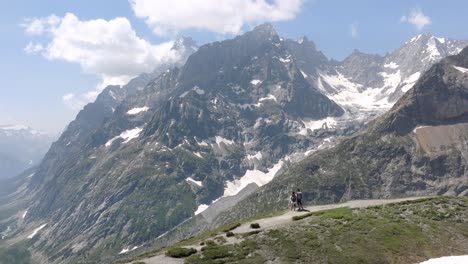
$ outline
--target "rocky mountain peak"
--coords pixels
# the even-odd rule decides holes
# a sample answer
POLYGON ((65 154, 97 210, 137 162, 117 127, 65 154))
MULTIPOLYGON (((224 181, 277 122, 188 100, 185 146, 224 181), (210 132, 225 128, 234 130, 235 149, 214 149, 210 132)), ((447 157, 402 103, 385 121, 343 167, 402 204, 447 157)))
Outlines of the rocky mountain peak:
POLYGON ((355 61, 380 61, 384 58, 381 55, 377 54, 370 54, 362 52, 356 49, 354 49, 352 53, 347 57, 343 60, 343 64, 344 64, 355 61))
POLYGON ((300 44, 306 43, 309 42, 309 38, 308 40, 307 36, 301 36, 303 37, 299 38, 297 42, 300 44))
POLYGON ((257 26, 251 31, 253 34, 267 38, 273 38, 278 37, 278 34, 274 28, 272 24, 268 23, 264 23, 257 26))
POLYGON ((198 47, 197 43, 190 37, 181 37, 175 40, 172 50, 178 50, 187 49, 195 51, 198 47))
POLYGON ((426 125, 430 126, 459 123, 468 121, 468 84, 465 77, 468 73, 468 48, 466 48, 458 55, 451 56, 434 65, 420 77, 418 81, 410 91, 405 94, 401 98, 376 126, 377 131, 385 133, 394 133, 400 135, 405 135, 409 133, 417 126, 426 125))

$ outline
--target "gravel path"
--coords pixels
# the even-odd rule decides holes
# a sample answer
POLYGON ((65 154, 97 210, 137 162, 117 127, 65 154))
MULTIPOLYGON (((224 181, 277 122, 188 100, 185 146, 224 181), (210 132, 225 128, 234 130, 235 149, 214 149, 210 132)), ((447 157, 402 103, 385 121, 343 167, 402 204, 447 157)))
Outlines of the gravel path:
POLYGON ((249 222, 243 224, 239 227, 232 231, 235 233, 244 233, 249 232, 253 230, 250 226, 251 223, 260 223, 260 228, 255 230, 262 230, 271 228, 290 223, 292 222, 292 217, 298 215, 306 214, 306 213, 319 211, 343 207, 358 208, 381 205, 405 201, 422 199, 427 197, 408 197, 410 198, 390 199, 361 200, 355 200, 349 201, 344 203, 305 207, 306 211, 290 211, 282 215, 277 216, 269 218, 260 219, 249 222))
POLYGON ((185 259, 181 258, 180 259, 168 257, 163 254, 148 259, 140 260, 142 261, 146 264, 183 264, 185 259))

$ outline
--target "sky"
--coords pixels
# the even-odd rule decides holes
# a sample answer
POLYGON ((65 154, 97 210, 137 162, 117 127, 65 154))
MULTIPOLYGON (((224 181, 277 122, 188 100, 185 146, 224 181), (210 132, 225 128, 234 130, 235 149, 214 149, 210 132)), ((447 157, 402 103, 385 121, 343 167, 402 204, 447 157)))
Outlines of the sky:
POLYGON ((355 49, 368 53, 384 54, 393 51, 416 34, 428 32, 440 37, 468 39, 466 10, 468 10, 468 1, 462 0, 439 1, 435 0, 400 0, 386 1, 364 0, 147 0, 106 0, 94 1, 86 0, 74 1, 52 0, 17 0, 0 2, 0 33, 2 37, 0 48, 2 82, 0 93, 0 124, 24 124, 46 132, 57 133, 73 120, 83 105, 94 100, 96 96, 107 84, 124 84, 131 78, 143 72, 149 72, 159 64, 176 60, 177 56, 170 48, 175 38, 182 36, 190 36, 200 45, 229 38, 251 29, 259 23, 268 22, 273 24, 280 36, 295 39, 306 35, 327 57, 342 60, 355 49))

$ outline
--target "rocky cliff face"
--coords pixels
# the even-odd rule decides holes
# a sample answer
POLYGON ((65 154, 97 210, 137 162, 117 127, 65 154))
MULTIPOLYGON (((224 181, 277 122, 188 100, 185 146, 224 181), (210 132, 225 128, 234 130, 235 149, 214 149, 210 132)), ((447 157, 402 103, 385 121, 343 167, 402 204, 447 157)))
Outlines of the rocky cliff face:
POLYGON ((236 38, 203 46, 188 58, 184 66, 167 69, 150 82, 145 74, 124 87, 108 87, 93 104, 86 106, 51 149, 33 177, 29 187, 35 193, 22 227, 27 232, 46 224, 32 243, 31 249, 49 262, 85 261, 89 263, 110 261, 123 251, 144 245, 183 221, 199 213, 218 198, 236 195, 248 184, 263 185, 268 183, 292 154, 304 153, 320 144, 324 135, 315 135, 304 123, 319 119, 342 116, 343 110, 315 87, 305 80, 293 56, 270 25, 264 24, 236 38))
POLYGON ((220 216, 215 223, 222 223, 245 217, 283 208, 287 205, 288 193, 297 188, 302 188, 307 204, 345 201, 351 199, 396 197, 422 195, 468 195, 468 144, 468 107, 468 71, 467 67, 468 47, 458 55, 449 57, 428 70, 411 90, 402 97, 389 112, 370 124, 368 129, 355 136, 344 140, 331 149, 316 152, 278 176, 270 183, 239 203, 236 208, 220 216), (260 205, 254 201, 263 201, 260 205))
POLYGON ((452 56, 428 70, 425 74, 410 91, 403 96, 393 107, 390 112, 386 114, 384 119, 378 124, 378 130, 386 132, 393 132, 400 135, 404 135, 410 132, 418 125, 426 125, 430 126, 457 123, 468 122, 468 95, 466 87, 467 81, 467 71, 464 69, 468 68, 468 49, 464 49, 459 56, 452 56))

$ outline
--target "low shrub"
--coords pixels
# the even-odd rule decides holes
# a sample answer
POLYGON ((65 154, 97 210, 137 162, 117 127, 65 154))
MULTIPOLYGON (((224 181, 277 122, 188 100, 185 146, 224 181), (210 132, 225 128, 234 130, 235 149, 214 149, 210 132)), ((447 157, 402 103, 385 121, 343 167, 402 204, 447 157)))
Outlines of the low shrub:
POLYGON ((260 228, 260 224, 256 223, 251 223, 250 226, 252 229, 256 229, 260 228))
POLYGON ((196 249, 192 248, 186 248, 178 247, 180 248, 175 248, 171 249, 166 252, 166 256, 172 257, 175 258, 182 258, 187 257, 196 253, 197 251, 196 249))

